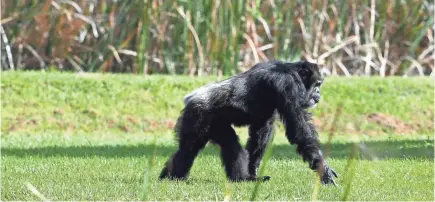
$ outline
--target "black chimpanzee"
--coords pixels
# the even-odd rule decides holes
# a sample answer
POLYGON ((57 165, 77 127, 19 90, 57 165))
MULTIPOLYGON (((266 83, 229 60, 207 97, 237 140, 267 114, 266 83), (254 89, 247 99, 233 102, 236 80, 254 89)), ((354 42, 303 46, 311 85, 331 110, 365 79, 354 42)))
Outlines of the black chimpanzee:
POLYGON ((305 61, 290 63, 275 61, 271 61, 257 64, 247 71, 220 82, 202 87, 185 96, 185 107, 177 121, 175 130, 179 143, 179 149, 166 164, 160 175, 160 179, 166 178, 175 179, 186 179, 196 156, 205 146, 208 141, 212 141, 220 146, 221 154, 227 177, 232 181, 241 181, 268 180, 269 176, 257 177, 257 172, 266 147, 272 135, 275 113, 278 113, 286 128, 286 135, 290 143, 297 145, 297 151, 309 165, 312 170, 316 170, 320 176, 323 184, 335 183, 333 176, 337 177, 336 173, 329 167, 325 161, 320 148, 316 130, 310 122, 311 116, 306 110, 319 102, 320 96, 320 87, 323 81, 317 65, 305 61), (249 126, 249 139, 245 150, 241 145, 232 125, 239 126, 249 126))

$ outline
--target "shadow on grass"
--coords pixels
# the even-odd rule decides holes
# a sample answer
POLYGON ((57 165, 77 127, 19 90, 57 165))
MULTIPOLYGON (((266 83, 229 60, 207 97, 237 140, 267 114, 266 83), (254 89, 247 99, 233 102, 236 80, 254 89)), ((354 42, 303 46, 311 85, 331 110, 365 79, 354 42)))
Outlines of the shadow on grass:
MULTIPOLYGON (((149 144, 141 144, 137 145, 118 145, 96 146, 74 146, 66 147, 56 146, 22 149, 24 148, 1 148, 1 156, 9 156, 26 157, 30 156, 53 157, 65 156, 66 157, 89 157, 96 156, 110 158, 135 157, 144 157, 151 156, 153 152, 153 145, 149 144)), ((390 158, 400 159, 413 158, 434 159, 434 145, 432 140, 399 140, 394 141, 371 141, 362 143, 366 149, 360 149, 359 154, 361 158, 370 160, 374 156, 379 159, 390 158)), ((296 152, 295 146, 291 145, 273 145, 273 151, 272 158, 279 159, 300 159, 296 152)), ((351 150, 354 145, 350 143, 334 143, 329 146, 328 156, 334 158, 347 158, 351 150)), ((174 146, 161 146, 157 145, 156 155, 166 157, 174 153, 178 147, 174 146)), ((211 146, 210 144, 201 152, 200 156, 209 155, 219 156, 219 151, 217 146, 211 146)))

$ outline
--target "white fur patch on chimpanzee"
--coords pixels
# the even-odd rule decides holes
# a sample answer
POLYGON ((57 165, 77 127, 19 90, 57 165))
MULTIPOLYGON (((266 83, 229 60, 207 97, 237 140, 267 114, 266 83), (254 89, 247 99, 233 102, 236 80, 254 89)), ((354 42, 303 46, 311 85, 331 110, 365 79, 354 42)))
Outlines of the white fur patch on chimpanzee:
POLYGON ((230 79, 216 83, 210 84, 199 88, 186 95, 184 98, 184 101, 185 105, 193 101, 207 101, 215 90, 219 88, 227 86, 231 83, 230 80, 230 79))

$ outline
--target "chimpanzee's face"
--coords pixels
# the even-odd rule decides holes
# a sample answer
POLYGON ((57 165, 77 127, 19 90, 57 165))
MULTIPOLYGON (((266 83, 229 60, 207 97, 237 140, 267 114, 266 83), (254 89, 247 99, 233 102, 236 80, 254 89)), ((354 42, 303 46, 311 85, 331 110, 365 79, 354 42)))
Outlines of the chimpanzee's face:
POLYGON ((319 69, 318 65, 313 63, 305 62, 303 67, 304 68, 299 71, 299 76, 301 77, 302 81, 303 82, 307 93, 306 102, 303 107, 306 108, 311 108, 315 107, 320 100, 321 94, 320 90, 320 86, 323 84, 323 80, 324 80, 319 71, 319 69))

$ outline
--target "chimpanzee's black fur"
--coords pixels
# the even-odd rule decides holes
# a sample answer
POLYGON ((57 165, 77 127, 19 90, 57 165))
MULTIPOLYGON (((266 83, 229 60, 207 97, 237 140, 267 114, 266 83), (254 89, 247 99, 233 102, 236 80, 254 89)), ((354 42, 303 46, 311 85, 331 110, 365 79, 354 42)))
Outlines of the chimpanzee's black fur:
POLYGON ((276 61, 271 61, 257 64, 247 71, 223 81, 197 89, 185 97, 185 107, 182 111, 175 128, 179 143, 179 149, 166 164, 159 178, 180 179, 186 179, 196 156, 204 147, 209 140, 221 146, 221 155, 227 176, 231 181, 266 180, 270 177, 257 178, 257 172, 266 147, 273 133, 274 114, 278 113, 286 128, 286 135, 291 144, 297 144, 297 151, 313 170, 317 170, 321 176, 323 183, 334 183, 333 175, 337 177, 334 171, 328 167, 321 152, 315 128, 310 122, 311 116, 305 109, 315 106, 320 98, 320 85, 324 82, 316 64, 305 62, 288 63, 276 61), (245 150, 241 145, 232 125, 239 126, 249 126, 249 139, 245 150))

